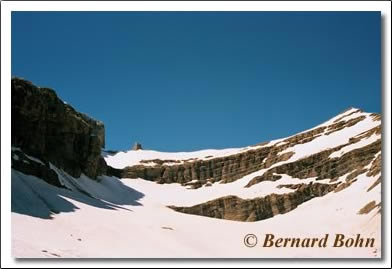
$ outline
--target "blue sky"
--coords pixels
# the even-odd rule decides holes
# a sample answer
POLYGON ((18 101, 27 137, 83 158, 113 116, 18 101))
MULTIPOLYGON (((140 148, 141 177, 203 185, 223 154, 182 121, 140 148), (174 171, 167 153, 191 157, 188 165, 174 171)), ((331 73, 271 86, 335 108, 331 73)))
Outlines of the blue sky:
POLYGON ((380 55, 381 37, 379 12, 12 12, 12 75, 30 80, 38 86, 54 88, 60 97, 78 110, 104 122, 106 129, 106 149, 128 150, 137 140, 146 148, 165 151, 187 151, 208 148, 219 148, 244 146, 291 135, 314 126, 352 106, 371 112, 381 112, 381 84, 380 55))

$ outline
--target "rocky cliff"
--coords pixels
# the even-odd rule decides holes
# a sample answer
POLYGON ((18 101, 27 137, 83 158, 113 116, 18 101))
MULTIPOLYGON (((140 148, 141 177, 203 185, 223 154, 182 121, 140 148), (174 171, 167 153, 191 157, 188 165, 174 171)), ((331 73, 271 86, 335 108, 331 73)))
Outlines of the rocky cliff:
MULTIPOLYGON (((346 174, 348 174, 348 178, 353 178, 369 170, 364 168, 373 161, 375 157, 381 150, 381 138, 370 144, 350 151, 338 157, 330 158, 331 154, 340 150, 345 147, 358 142, 363 138, 369 137, 372 133, 381 135, 381 126, 378 126, 358 136, 354 137, 347 143, 325 150, 319 152, 300 159, 296 161, 283 164, 267 170, 262 176, 258 176, 254 178, 248 183, 246 188, 263 181, 273 181, 277 179, 279 174, 286 174, 296 178, 303 179, 314 177, 316 177, 316 180, 329 179, 333 181, 346 174)), ((378 160, 380 163, 381 159, 379 154, 378 160)))
MULTIPOLYGON (((63 102, 52 89, 37 87, 30 82, 19 78, 13 78, 11 82, 11 110, 11 126, 12 146, 22 151, 29 156, 35 157, 44 162, 46 168, 39 166, 34 169, 20 163, 21 158, 13 158, 12 161, 15 168, 31 174, 52 174, 49 172, 42 172, 42 169, 49 169, 49 162, 73 176, 78 177, 83 173, 94 179, 98 176, 106 172, 106 163, 101 156, 101 149, 105 143, 105 131, 103 123, 93 119, 82 113, 78 112, 71 106, 63 102), (41 169, 41 172, 36 172, 41 169)), ((44 178, 53 178, 53 175, 44 178)))
POLYGON ((332 191, 337 187, 338 183, 332 184, 311 183, 307 184, 301 184, 289 187, 296 190, 293 192, 282 194, 271 194, 263 197, 252 199, 244 199, 234 196, 227 196, 190 207, 182 207, 170 206, 168 207, 179 212, 216 218, 231 220, 251 222, 270 218, 278 214, 284 214, 294 209, 299 205, 314 198, 323 196, 332 191))
MULTIPOLYGON (((197 188, 207 183, 212 183, 220 181, 223 183, 228 183, 236 180, 248 174, 264 168, 268 167, 277 162, 286 160, 293 154, 290 152, 278 156, 278 151, 268 147, 257 150, 251 150, 246 152, 219 158, 214 158, 210 160, 192 160, 179 165, 159 165, 159 160, 154 160, 157 165, 153 166, 138 165, 124 168, 122 173, 122 177, 135 178, 141 177, 147 180, 155 181, 160 184, 167 183, 173 183, 190 184, 191 181, 194 182, 193 187, 197 188)), ((166 160, 165 163, 171 162, 166 160)))
POLYGON ((171 209, 183 213, 240 221, 258 221, 291 211, 303 203, 318 197, 324 196, 332 192, 337 193, 345 190, 356 184, 358 180, 367 181, 364 187, 365 192, 370 192, 381 183, 381 152, 382 144, 381 115, 366 113, 358 109, 351 108, 337 116, 316 127, 292 136, 244 148, 229 150, 223 154, 214 151, 206 157, 202 151, 187 154, 163 153, 156 152, 116 153, 107 157, 107 161, 126 166, 109 170, 115 176, 129 178, 141 178, 161 184, 178 183, 200 194, 207 193, 206 198, 183 206, 179 203, 168 205, 171 209), (213 195, 214 191, 222 188, 229 190, 226 195, 213 195), (221 183, 236 187, 222 187, 221 183), (129 165, 124 161, 129 156, 129 165), (139 156, 154 157, 150 159, 139 156))
MULTIPOLYGON (((194 188, 199 188, 206 184, 218 182, 223 183, 230 183, 254 172, 268 168, 282 162, 288 161, 295 153, 289 149, 300 144, 306 144, 322 136, 329 136, 334 133, 355 125, 365 119, 360 110, 355 110, 346 116, 360 115, 346 120, 344 116, 327 125, 312 129, 282 140, 276 143, 265 143, 240 153, 221 157, 205 159, 191 159, 181 162, 177 160, 142 160, 139 165, 127 166, 116 174, 121 177, 132 178, 141 178, 159 183, 179 183, 185 185, 190 185, 194 188), (148 166, 144 163, 154 163, 148 166)), ((298 161, 290 162, 266 171, 264 176, 260 176, 249 182, 248 186, 264 180, 276 180, 280 178, 279 174, 285 173, 302 178, 317 176, 321 178, 336 177, 345 173, 350 170, 354 171, 368 164, 374 155, 381 150, 381 139, 370 146, 351 153, 340 158, 329 159, 330 154, 375 134, 381 134, 381 126, 377 126, 359 136, 352 137, 350 141, 316 153, 298 161)), ((373 115, 375 120, 379 119, 377 114, 373 115)))

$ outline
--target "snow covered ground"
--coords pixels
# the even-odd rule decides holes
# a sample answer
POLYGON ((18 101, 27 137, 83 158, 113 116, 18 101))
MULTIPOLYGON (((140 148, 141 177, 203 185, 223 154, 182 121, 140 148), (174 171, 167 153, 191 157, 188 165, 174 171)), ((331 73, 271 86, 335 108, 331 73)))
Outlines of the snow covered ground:
POLYGON ((89 179, 82 179, 92 194, 103 200, 102 205, 80 193, 72 193, 50 185, 36 178, 13 171, 13 184, 23 184, 25 195, 31 198, 30 202, 41 212, 49 208, 58 210, 62 213, 53 215, 52 219, 39 218, 17 213, 12 213, 12 248, 14 257, 174 257, 330 257, 380 257, 381 239, 380 232, 381 218, 376 209, 366 215, 357 215, 361 207, 370 201, 380 199, 381 184, 369 192, 365 191, 373 181, 363 175, 350 188, 315 199, 301 205, 291 212, 258 222, 246 223, 222 220, 178 213, 165 206, 169 204, 183 204, 187 197, 194 202, 197 191, 201 195, 209 195, 202 190, 187 190, 175 184, 160 185, 139 179, 125 179, 120 182, 114 178, 103 177, 101 183, 94 182, 89 179), (271 233, 278 237, 319 237, 329 233, 331 238, 338 232, 352 237, 358 233, 365 237, 374 237, 377 243, 374 248, 325 248, 266 248, 259 246, 252 248, 246 247, 243 242, 245 234, 255 234, 262 240, 267 233, 271 233), (346 199, 354 196, 358 199, 346 199), (118 188, 123 190, 118 194, 118 188))
MULTIPOLYGON (((40 179, 12 170, 12 249, 14 257, 76 257, 163 258, 223 258, 342 257, 365 258, 363 257, 381 257, 381 216, 377 207, 367 214, 358 214, 359 210, 373 200, 378 204, 381 200, 381 183, 371 190, 367 191, 380 175, 371 177, 361 174, 351 186, 338 192, 332 192, 322 197, 315 198, 298 206, 295 210, 257 222, 239 222, 179 213, 168 208, 169 205, 190 206, 228 195, 234 195, 246 199, 264 196, 273 193, 286 193, 294 190, 276 187, 282 184, 310 183, 316 178, 310 178, 301 180, 285 175, 279 180, 262 182, 247 188, 243 188, 251 179, 264 173, 266 169, 255 172, 231 183, 225 184, 216 183, 209 187, 190 189, 179 184, 159 184, 141 179, 119 179, 114 177, 102 176, 96 182, 83 175, 76 179, 51 165, 58 174, 61 181, 69 190, 50 185, 40 179), (273 234, 277 237, 322 237, 328 234, 330 238, 327 248, 266 248, 261 245, 266 234, 273 234), (343 234, 347 237, 361 236, 375 238, 376 246, 368 248, 333 248, 332 244, 336 233, 343 234), (258 244, 251 248, 244 245, 244 238, 248 233, 258 236, 258 244)), ((338 118, 353 113, 345 118, 365 115, 366 119, 353 126, 327 136, 321 136, 308 143, 297 145, 286 150, 295 152, 291 159, 274 165, 280 165, 330 147, 346 143, 352 137, 379 125, 380 121, 373 121, 370 114, 361 112, 355 113, 353 108, 320 125, 328 125, 338 118)), ((186 160, 192 158, 204 159, 208 156, 218 157, 237 153, 255 147, 247 147, 238 149, 210 150, 182 153, 165 153, 147 150, 123 152, 113 155, 104 155, 108 164, 117 168, 138 164, 143 160, 159 159, 164 160, 186 160)), ((374 135, 357 143, 343 148, 329 158, 336 157, 347 152, 375 141, 381 135, 374 135)), ((269 142, 269 144, 282 142, 283 138, 269 142)), ((318 183, 328 183, 329 179, 317 181, 318 183)), ((337 180, 344 181, 347 174, 337 180)))

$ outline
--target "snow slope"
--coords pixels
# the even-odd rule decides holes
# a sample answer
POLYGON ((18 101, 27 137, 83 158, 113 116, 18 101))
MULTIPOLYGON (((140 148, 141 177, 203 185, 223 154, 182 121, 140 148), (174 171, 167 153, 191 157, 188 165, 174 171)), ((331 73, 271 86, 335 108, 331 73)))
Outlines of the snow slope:
MULTIPOLYGON (((381 184, 368 193, 363 191, 369 187, 369 178, 361 176, 353 186, 338 193, 332 193, 323 197, 314 199, 301 205, 291 212, 258 222, 244 223, 183 214, 167 209, 166 204, 182 204, 187 196, 193 197, 194 190, 188 190, 175 185, 160 185, 142 180, 123 179, 122 183, 137 193, 142 193, 141 198, 131 204, 125 203, 116 197, 112 209, 97 206, 84 200, 88 199, 79 193, 77 198, 59 192, 58 197, 71 204, 75 209, 54 215, 52 219, 43 219, 15 213, 12 214, 12 248, 14 257, 169 257, 225 257, 229 258, 240 257, 380 257, 380 244, 373 248, 361 248, 353 249, 341 248, 313 249, 303 248, 264 248, 260 247, 248 248, 243 243, 245 234, 254 234, 262 237, 268 232, 277 236, 288 237, 322 236, 326 233, 341 233, 353 236, 358 233, 364 236, 374 237, 380 242, 380 228, 381 216, 374 210, 368 215, 357 215, 358 207, 374 199, 380 200, 381 184), (358 197, 360 200, 349 200, 345 197, 358 197)), ((29 202, 37 206, 39 211, 48 208, 41 201, 51 202, 51 209, 62 209, 62 200, 55 201, 48 192, 57 188, 30 176, 13 171, 13 181, 22 178, 33 190, 27 193, 30 198, 29 202), (46 185, 44 191, 42 185, 46 185)), ((99 197, 108 199, 113 198, 114 191, 113 186, 118 185, 117 179, 103 177, 104 187, 97 183, 90 183, 89 190, 99 197)))

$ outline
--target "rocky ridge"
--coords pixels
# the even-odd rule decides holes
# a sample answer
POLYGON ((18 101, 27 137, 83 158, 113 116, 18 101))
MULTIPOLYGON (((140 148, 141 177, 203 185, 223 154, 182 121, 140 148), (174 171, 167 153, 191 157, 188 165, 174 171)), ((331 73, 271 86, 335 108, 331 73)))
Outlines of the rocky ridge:
POLYGON ((340 192, 354 184, 359 176, 364 175, 378 178, 369 183, 368 192, 381 183, 381 115, 365 113, 357 109, 351 109, 346 113, 317 127, 285 139, 260 144, 238 153, 220 157, 210 156, 204 159, 192 158, 183 160, 159 159, 149 159, 141 160, 139 164, 116 170, 118 176, 130 178, 141 178, 163 184, 178 183, 194 189, 211 186, 215 183, 230 183, 259 171, 264 172, 250 179, 244 187, 248 188, 266 181, 278 182, 288 176, 294 179, 307 180, 306 183, 294 184, 278 184, 277 189, 288 189, 292 191, 282 194, 272 193, 268 195, 251 199, 245 199, 232 195, 222 197, 191 206, 168 206, 173 210, 184 213, 240 221, 258 221, 291 211, 301 204, 317 197, 324 196, 331 192, 340 192), (296 145, 305 145, 319 138, 327 138, 355 126, 366 120, 375 122, 368 126, 376 126, 361 132, 355 132, 346 140, 337 141, 330 147, 314 151, 300 158, 294 158, 296 145))
MULTIPOLYGON (((102 122, 95 120, 84 114, 76 111, 73 107, 63 102, 51 88, 41 88, 34 85, 30 82, 19 78, 13 78, 11 82, 11 106, 12 112, 11 128, 12 146, 22 151, 30 156, 37 158, 46 163, 43 165, 33 164, 27 168, 27 163, 21 158, 12 158, 12 167, 23 171, 30 174, 41 175, 46 175, 42 178, 52 178, 50 182, 54 182, 53 173, 46 171, 50 169, 49 162, 57 167, 62 169, 74 177, 78 177, 83 173, 94 179, 98 176, 106 173, 107 166, 105 161, 101 155, 101 149, 105 144, 105 130, 102 122)), ((14 156, 22 156, 21 153, 14 152, 14 156)))
MULTIPOLYGON (((284 214, 294 209, 299 205, 314 198, 324 196, 331 192, 339 192, 349 187, 356 182, 359 176, 364 175, 369 178, 376 177, 374 181, 369 181, 366 191, 369 192, 381 183, 381 124, 373 128, 352 137, 346 143, 311 154, 294 161, 287 160, 281 164, 277 163, 270 168, 264 169, 262 175, 254 177, 243 187, 248 188, 266 181, 278 182, 288 176, 294 179, 306 180, 311 183, 289 184, 276 185, 278 190, 284 188, 292 191, 281 194, 272 193, 268 195, 251 199, 242 199, 236 196, 226 196, 192 206, 168 206, 173 210, 183 213, 239 221, 256 221, 270 218, 278 214, 284 214), (374 139, 366 144, 333 156, 332 154, 370 138, 374 139)), ((375 208, 379 209, 378 213, 381 212, 381 203, 376 204, 372 201, 359 210, 358 214, 366 214, 375 208)), ((340 121, 344 118, 340 118, 325 129, 329 136, 331 129, 342 130, 340 121)), ((359 122, 358 118, 364 120, 363 115, 346 122, 359 122)), ((372 114, 373 121, 380 121, 379 115, 372 114)), ((348 116, 355 114, 351 112, 348 116)))
MULTIPOLYGON (((281 174, 287 170, 289 175, 301 178, 316 176, 320 178, 332 178, 340 176, 349 170, 359 170, 356 168, 366 166, 381 148, 381 139, 370 146, 364 147, 339 158, 328 158, 331 154, 374 134, 381 134, 381 125, 351 139, 347 142, 330 149, 318 152, 303 159, 287 163, 295 153, 289 149, 296 145, 308 143, 323 135, 328 136, 345 128, 351 127, 365 119, 360 110, 355 110, 350 113, 337 119, 327 126, 321 126, 298 134, 275 143, 265 143, 252 149, 232 155, 202 160, 192 159, 181 162, 177 160, 142 160, 140 164, 126 167, 117 172, 118 177, 131 178, 141 178, 162 184, 167 183, 178 183, 197 188, 217 182, 222 183, 230 183, 254 172, 272 167, 271 169, 266 171, 264 175, 256 177, 249 183, 248 187, 264 180, 278 180, 281 174), (275 165, 283 162, 286 164, 276 167, 275 165), (352 119, 344 120, 351 115, 352 119), (150 162, 154 165, 144 165, 150 162), (354 114, 360 114, 353 118, 354 114)), ((374 120, 379 120, 377 114, 373 114, 374 120)))
POLYGON ((286 213, 294 209, 299 205, 316 197, 321 197, 334 190, 340 183, 329 184, 315 183, 311 183, 309 184, 300 184, 296 186, 290 186, 296 190, 296 191, 283 194, 277 194, 273 193, 263 197, 252 199, 242 199, 236 196, 227 196, 190 207, 185 207, 169 206, 169 208, 182 213, 205 216, 210 217, 230 220, 252 222, 270 218, 276 215, 286 213))

